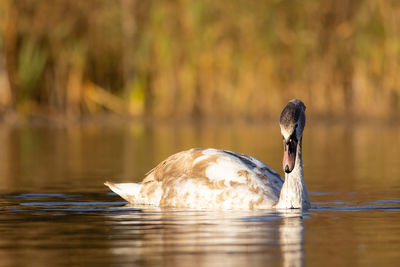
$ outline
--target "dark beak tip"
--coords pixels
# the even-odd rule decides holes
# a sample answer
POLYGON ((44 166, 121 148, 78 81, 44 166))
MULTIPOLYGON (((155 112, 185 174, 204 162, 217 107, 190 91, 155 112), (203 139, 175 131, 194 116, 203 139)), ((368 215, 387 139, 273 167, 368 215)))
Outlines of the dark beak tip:
POLYGON ((285 173, 290 173, 291 171, 289 165, 286 165, 284 169, 285 173))

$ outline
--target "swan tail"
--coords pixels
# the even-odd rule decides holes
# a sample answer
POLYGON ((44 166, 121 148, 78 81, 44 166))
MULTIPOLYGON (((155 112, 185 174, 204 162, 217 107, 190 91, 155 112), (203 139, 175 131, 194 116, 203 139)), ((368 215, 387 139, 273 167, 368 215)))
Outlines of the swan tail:
POLYGON ((107 186, 112 190, 112 191, 120 196, 127 201, 131 203, 135 203, 137 198, 138 197, 141 186, 141 184, 135 183, 116 183, 108 182, 108 181, 103 184, 107 186))

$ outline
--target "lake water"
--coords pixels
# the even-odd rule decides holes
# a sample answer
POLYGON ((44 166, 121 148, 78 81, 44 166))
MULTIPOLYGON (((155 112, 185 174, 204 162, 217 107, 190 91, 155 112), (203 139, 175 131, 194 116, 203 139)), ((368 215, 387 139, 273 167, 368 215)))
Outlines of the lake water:
POLYGON ((400 126, 371 123, 361 123, 354 125, 347 123, 317 123, 309 120, 305 132, 303 144, 305 178, 313 208, 307 212, 289 211, 284 213, 273 211, 217 211, 163 210, 149 207, 131 206, 103 186, 103 181, 125 182, 140 181, 146 172, 172 153, 193 147, 213 147, 237 151, 255 156, 281 173, 282 145, 277 123, 231 123, 159 123, 155 124, 132 122, 85 123, 79 126, 60 127, 54 126, 0 126, 0 266, 98 266, 107 265, 152 266, 345 266, 398 266, 400 257, 400 126))

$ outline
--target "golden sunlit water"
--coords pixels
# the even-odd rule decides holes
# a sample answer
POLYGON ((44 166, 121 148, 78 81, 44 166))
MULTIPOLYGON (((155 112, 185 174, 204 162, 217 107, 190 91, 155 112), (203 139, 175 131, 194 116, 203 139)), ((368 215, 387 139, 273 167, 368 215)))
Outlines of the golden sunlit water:
POLYGON ((282 146, 278 123, 180 123, 85 123, 81 125, 64 127, 32 125, 0 126, 0 266, 100 266, 104 265, 185 266, 397 266, 400 259, 400 126, 372 123, 326 123, 309 120, 304 135, 303 145, 305 178, 313 208, 307 212, 294 211, 280 212, 271 210, 245 211, 192 211, 129 205, 102 185, 105 180, 120 182, 140 181, 145 173, 170 154, 193 147, 211 147, 227 149, 253 155, 281 173, 282 146))

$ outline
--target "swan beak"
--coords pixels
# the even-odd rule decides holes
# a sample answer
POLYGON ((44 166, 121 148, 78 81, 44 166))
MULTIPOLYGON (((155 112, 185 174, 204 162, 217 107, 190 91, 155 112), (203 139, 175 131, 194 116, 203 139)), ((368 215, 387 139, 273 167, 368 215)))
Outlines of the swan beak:
POLYGON ((296 142, 292 140, 288 142, 285 142, 284 147, 284 153, 282 165, 285 173, 290 173, 293 169, 295 165, 296 157, 297 146, 297 142, 296 142))

